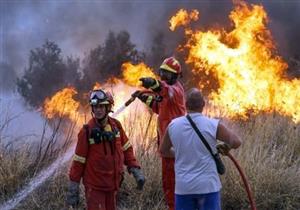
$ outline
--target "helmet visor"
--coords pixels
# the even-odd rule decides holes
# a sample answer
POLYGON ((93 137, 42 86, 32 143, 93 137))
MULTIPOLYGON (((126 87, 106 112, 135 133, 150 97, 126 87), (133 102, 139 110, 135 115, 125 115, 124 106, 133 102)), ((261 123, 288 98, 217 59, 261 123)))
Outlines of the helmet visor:
POLYGON ((105 92, 101 90, 95 90, 91 93, 90 100, 90 105, 105 104, 109 104, 109 102, 107 100, 107 96, 105 92))

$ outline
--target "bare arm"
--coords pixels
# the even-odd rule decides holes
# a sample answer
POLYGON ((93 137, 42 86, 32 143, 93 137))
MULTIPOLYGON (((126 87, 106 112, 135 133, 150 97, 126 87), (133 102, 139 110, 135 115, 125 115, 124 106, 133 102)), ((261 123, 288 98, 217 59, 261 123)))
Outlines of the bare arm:
POLYGON ((172 147, 172 145, 169 135, 168 130, 166 130, 164 137, 159 149, 160 152, 163 157, 171 157, 171 158, 175 156, 174 151, 172 147))
POLYGON ((216 136, 218 140, 223 141, 223 142, 228 144, 230 147, 235 149, 239 147, 241 145, 241 141, 239 137, 234 133, 226 127, 220 122, 218 125, 217 132, 217 136, 216 136))

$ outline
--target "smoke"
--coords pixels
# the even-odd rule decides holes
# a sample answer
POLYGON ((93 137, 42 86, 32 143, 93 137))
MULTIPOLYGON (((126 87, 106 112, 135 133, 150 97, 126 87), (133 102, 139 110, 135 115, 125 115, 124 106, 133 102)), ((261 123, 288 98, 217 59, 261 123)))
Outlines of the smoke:
MULTIPOLYGON (((167 45, 170 53, 173 51, 182 37, 175 33, 171 33, 168 29, 168 20, 179 8, 196 9, 200 10, 200 23, 201 27, 217 26, 229 26, 228 14, 233 7, 232 2, 227 0, 213 0, 189 1, 185 0, 151 1, 77 1, 59 1, 55 0, 41 1, 32 0, 26 1, 5 0, 0 2, 1 6, 0 18, 1 20, 1 61, 13 66, 19 76, 21 75, 27 63, 30 49, 41 46, 46 39, 54 41, 62 48, 64 55, 82 56, 91 49, 95 47, 103 42, 109 30, 117 31, 124 30, 129 31, 132 40, 140 50, 146 50, 150 48, 151 41, 156 34, 160 31, 165 33, 166 46, 167 45)), ((270 19, 269 24, 279 48, 279 51, 286 56, 292 56, 299 53, 300 47, 297 43, 300 32, 298 28, 300 19, 299 14, 300 3, 297 1, 270 1, 266 0, 262 1, 252 1, 250 3, 258 3, 263 5, 267 11, 270 19)))
POLYGON ((9 65, 6 63, 0 63, 0 94, 7 92, 10 92, 14 90, 15 86, 15 84, 17 77, 15 72, 11 65, 9 65))
MULTIPOLYGON (((30 110, 26 107, 24 102, 22 98, 17 94, 9 92, 1 93, 0 100, 0 143, 4 145, 11 144, 18 145, 21 143, 21 145, 25 143, 24 141, 32 142, 40 140, 45 125, 45 121, 39 112, 30 110), (20 142, 15 142, 19 140, 20 142)), ((46 126, 46 136, 50 135, 52 129, 48 126, 46 126)))
MULTIPOLYGON (((300 7, 300 1, 270 1, 264 0, 262 3, 269 17, 269 27, 275 40, 277 43, 277 47, 281 55, 287 58, 296 56, 300 56, 300 45, 297 44, 300 36, 300 31, 299 27, 300 23, 300 15, 299 11, 300 7)), ((252 1, 256 3, 260 1, 252 1)))

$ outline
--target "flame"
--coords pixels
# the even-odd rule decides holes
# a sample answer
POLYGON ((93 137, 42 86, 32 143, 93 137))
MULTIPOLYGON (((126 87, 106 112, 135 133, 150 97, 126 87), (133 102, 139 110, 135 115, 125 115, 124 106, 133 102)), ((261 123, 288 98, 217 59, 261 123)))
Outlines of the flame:
POLYGON ((158 77, 154 74, 152 69, 148 67, 143 63, 140 63, 136 65, 134 65, 129 62, 122 64, 123 77, 126 84, 130 85, 131 86, 138 86, 141 84, 139 80, 139 78, 144 77, 151 77, 156 78, 158 77))
POLYGON ((184 26, 188 24, 193 20, 194 21, 198 20, 199 16, 199 12, 196 10, 192 10, 189 15, 188 12, 186 10, 182 9, 180 9, 175 15, 174 17, 173 15, 169 21, 170 25, 170 30, 173 31, 179 26, 184 26))
MULTIPOLYGON (((85 104, 81 104, 72 98, 79 92, 73 87, 69 87, 61 90, 56 93, 51 97, 46 99, 44 103, 43 111, 45 116, 49 119, 51 119, 57 116, 61 117, 64 116, 70 117, 69 118, 74 121, 82 121, 80 114, 89 115, 90 111, 89 107, 85 107, 85 104), (80 113, 85 112, 87 113, 80 113)), ((133 87, 128 85, 119 79, 115 78, 111 78, 105 83, 100 87, 105 91, 109 91, 113 95, 114 101, 114 110, 124 106, 125 102, 131 98, 131 94, 137 90, 133 87)), ((119 115, 116 118, 120 119, 124 118, 132 109, 127 109, 119 115)), ((100 88, 99 83, 96 83, 93 89, 97 89, 100 88)), ((144 108, 141 108, 143 113, 145 111, 144 108)), ((83 93, 83 95, 88 95, 88 93, 83 93)))
POLYGON ((96 82, 93 87, 93 90, 96 90, 101 89, 101 86, 99 82, 96 82))
POLYGON ((185 47, 190 51, 186 62, 192 65, 195 72, 208 71, 215 75, 220 87, 209 95, 209 99, 213 101, 213 104, 220 107, 226 111, 229 117, 233 117, 237 115, 247 117, 248 112, 257 113, 260 111, 276 111, 285 115, 291 116, 295 122, 300 122, 300 81, 296 79, 290 81, 284 78, 283 73, 287 70, 287 65, 280 56, 276 55, 276 48, 272 39, 270 31, 266 28, 267 14, 262 6, 254 5, 248 6, 246 3, 240 2, 235 5, 235 9, 230 13, 229 17, 233 22, 234 27, 232 31, 226 32, 224 29, 220 30, 210 30, 206 32, 197 30, 193 31, 186 29, 186 33, 188 41, 185 47))
POLYGON ((68 116, 70 119, 75 120, 77 116, 77 112, 79 107, 79 102, 75 101, 73 98, 73 96, 78 93, 77 92, 74 87, 69 87, 63 89, 59 91, 50 98, 51 99, 47 98, 46 99, 44 103, 44 109, 43 107, 44 114, 49 120, 57 115, 60 117, 64 116, 68 116))
MULTIPOLYGON (((89 107, 85 107, 86 104, 81 104, 72 98, 79 92, 72 87, 68 87, 70 88, 65 88, 59 91, 53 95, 50 99, 46 98, 43 109, 44 114, 48 119, 52 119, 56 116, 68 116, 72 120, 83 121, 81 118, 81 114, 89 115, 90 111, 89 107), (85 112, 87 113, 80 113, 85 112)), ((131 98, 131 94, 137 90, 133 87, 128 85, 121 80, 116 78, 112 78, 105 83, 100 87, 105 91, 109 91, 113 95, 114 101, 114 105, 113 110, 116 110, 123 106, 124 106, 125 102, 131 98)), ((116 117, 119 119, 125 118, 128 113, 136 109, 131 109, 132 105, 121 114, 116 117)), ((141 112, 145 112, 144 105, 139 108, 141 112)), ((83 93, 83 95, 88 95, 87 93, 83 93)))
MULTIPOLYGON (((147 150, 153 141, 155 135, 156 137, 156 119, 155 115, 151 120, 151 113, 147 107, 147 106, 137 99, 133 103, 121 112, 115 117, 121 122, 124 129, 130 139, 131 143, 134 145, 143 145, 147 150), (143 134, 148 134, 145 136, 140 136, 143 134), (147 129, 149 132, 147 133, 147 129)), ((136 88, 128 85, 124 81, 114 78, 113 85, 109 82, 106 83, 103 88, 104 88, 112 93, 114 98, 114 105, 113 109, 116 113, 120 108, 124 107, 125 102, 131 98, 131 94, 135 92, 136 88)))
MULTIPOLYGON (((102 86, 103 90, 108 91, 111 93, 114 99, 114 105, 113 110, 115 111, 121 107, 124 106, 125 102, 129 100, 131 98, 131 94, 135 92, 136 90, 134 87, 130 86, 123 81, 119 79, 115 78, 112 78, 102 86)), ((126 116, 130 111, 130 109, 127 109, 119 115, 118 114, 117 118, 120 119, 126 116)), ((130 108, 132 106, 128 107, 130 108)))

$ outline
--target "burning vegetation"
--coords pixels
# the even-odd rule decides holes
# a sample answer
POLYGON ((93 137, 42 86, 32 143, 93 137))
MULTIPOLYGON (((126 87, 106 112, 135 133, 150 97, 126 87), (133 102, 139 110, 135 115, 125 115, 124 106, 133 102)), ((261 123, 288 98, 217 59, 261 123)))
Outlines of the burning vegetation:
MULTIPOLYGON (((225 31, 225 29, 204 31, 187 29, 185 30, 187 41, 185 46, 188 51, 188 56, 186 62, 192 65, 195 73, 199 71, 207 71, 216 76, 219 86, 218 90, 212 90, 209 97, 213 104, 225 112, 227 117, 247 117, 248 112, 257 113, 261 111, 268 112, 276 111, 283 115, 290 116, 297 124, 300 120, 300 105, 298 102, 300 99, 300 81, 297 79, 287 80, 285 75, 288 65, 280 56, 276 54, 276 48, 270 32, 266 27, 267 20, 267 14, 262 6, 254 5, 249 6, 245 3, 238 3, 229 16, 233 23, 233 29, 230 31, 225 31)), ((204 88, 205 84, 199 84, 199 88, 204 88)), ((181 23, 182 19, 177 19, 178 23, 181 23)))
POLYGON ((152 69, 147 66, 143 63, 140 63, 136 65, 134 65, 130 63, 124 63, 122 66, 122 68, 123 72, 122 72, 125 83, 129 85, 134 86, 136 87, 141 85, 139 78, 144 77, 149 77, 158 78, 156 74, 154 73, 152 69))
MULTIPOLYGON (((195 29, 194 31, 189 27, 185 28, 186 44, 183 46, 188 53, 185 62, 191 66, 194 74, 202 73, 210 75, 216 78, 218 85, 218 89, 211 89, 208 97, 211 103, 221 111, 224 117, 246 119, 249 114, 257 114, 261 112, 277 112, 283 115, 291 117, 297 124, 300 120, 300 105, 298 102, 300 99, 300 82, 298 79, 288 80, 285 74, 288 67, 287 63, 277 54, 275 45, 270 32, 266 26, 268 18, 263 6, 255 5, 248 5, 242 2, 238 2, 235 6, 234 10, 230 13, 229 17, 232 22, 232 29, 227 31, 225 29, 202 31, 195 29)), ((138 87, 140 84, 138 78, 148 76, 157 77, 153 70, 144 63, 134 65, 130 62, 122 63, 122 71, 123 77, 121 80, 116 78, 117 84, 122 83, 125 88, 121 91, 114 91, 114 95, 117 99, 117 101, 126 100, 123 96, 130 96, 131 93, 124 94, 125 89, 129 86, 138 87)), ((170 28, 173 32, 178 26, 185 26, 191 22, 198 20, 199 12, 193 9, 189 14, 185 9, 180 9, 174 16, 170 18, 170 28)), ((52 108, 56 104, 47 102, 47 116, 53 116, 56 111, 61 113, 64 108, 68 116, 70 111, 62 105, 60 108, 52 108)), ((202 82, 198 84, 200 90, 209 87, 213 82, 213 78, 208 78, 205 83, 202 82)), ((112 87, 111 83, 107 82, 104 86, 108 87, 112 87)), ((71 101, 70 106, 76 103, 71 101)), ((211 113, 212 117, 216 114, 211 113)))
POLYGON ((68 87, 70 88, 65 88, 60 91, 59 91, 53 96, 49 100, 48 97, 45 101, 44 108, 43 108, 45 116, 50 119, 56 116, 60 117, 64 116, 68 116, 71 120, 76 120, 76 118, 79 106, 79 102, 78 102, 74 100, 74 95, 78 93, 77 92, 73 87, 68 87))
POLYGON ((192 10, 190 13, 190 14, 185 10, 184 9, 180 9, 176 14, 174 17, 173 15, 169 21, 170 25, 170 30, 173 31, 179 26, 184 26, 188 25, 191 21, 195 21, 199 19, 199 12, 196 10, 192 10))
MULTIPOLYGON (((207 108, 206 112, 212 116, 224 116, 224 120, 234 129, 243 135, 243 146, 235 155, 240 161, 250 179, 259 209, 299 209, 300 205, 299 200, 299 168, 300 164, 299 153, 299 137, 300 129, 297 125, 300 121, 300 79, 288 80, 286 76, 288 65, 277 52, 275 44, 270 32, 266 26, 268 19, 267 13, 262 6, 237 2, 229 17, 232 22, 232 30, 218 29, 212 29, 205 31, 194 29, 188 26, 191 22, 199 20, 199 12, 193 9, 190 13, 181 8, 170 20, 170 30, 174 31, 180 26, 184 27, 184 34, 186 41, 180 48, 185 50, 187 56, 183 59, 194 75, 206 75, 206 81, 201 80, 197 85, 201 89, 209 89, 208 98, 214 109, 207 108), (214 78, 218 84, 217 88, 211 88, 214 78), (273 113, 272 118, 261 113, 273 113), (257 118, 248 118, 249 112, 257 118), (230 121, 231 118, 240 119, 236 121, 230 121)), ((122 62, 118 61, 118 65, 114 64, 113 56, 103 58, 107 53, 112 51, 108 43, 91 51, 87 66, 84 70, 83 80, 90 85, 77 85, 79 80, 78 74, 72 81, 71 86, 62 88, 44 101, 43 106, 43 114, 48 119, 54 119, 58 117, 65 117, 81 125, 86 122, 86 117, 90 112, 87 102, 89 90, 102 88, 111 92, 114 98, 114 111, 118 110, 131 96, 134 91, 141 89, 139 77, 158 77, 152 68, 142 61, 142 56, 138 56, 128 39, 126 42, 130 48, 132 59, 122 57, 122 62), (117 72, 122 68, 122 76, 108 75, 110 66, 117 72), (96 74, 98 70, 106 68, 108 72, 96 74), (101 68, 95 64, 101 60, 101 68), (112 59, 105 64, 106 59, 112 59), (102 75, 106 80, 100 80, 102 75)), ((151 112, 143 106, 135 105, 120 114, 117 118, 123 121, 125 129, 136 150, 148 180, 142 195, 135 192, 133 180, 126 176, 126 184, 121 188, 119 209, 167 209, 162 200, 162 193, 160 180, 161 174, 156 153, 156 123, 151 112)), ((60 172, 58 178, 49 184, 51 190, 60 193, 52 193, 45 198, 39 191, 48 190, 43 188, 34 193, 32 200, 28 199, 24 204, 25 209, 41 208, 50 209, 60 209, 64 204, 64 198, 66 178, 66 172, 60 172)), ((225 185, 222 193, 224 209, 247 209, 248 205, 242 192, 241 186, 236 184, 234 168, 225 160, 228 171, 223 178, 225 185)), ((17 166, 17 174, 9 158, 16 159, 17 154, 9 154, 0 150, 1 168, 0 179, 2 183, 13 183, 11 176, 20 182, 26 172, 26 167, 34 167, 27 155, 27 150, 23 153, 25 166, 17 166)), ((18 183, 19 186, 10 186, 3 184, 5 193, 1 193, 0 200, 2 204, 25 183, 18 183)), ((128 35, 123 33, 112 37, 113 41, 125 39, 128 35)), ((31 77, 21 81, 20 85, 25 85, 25 81, 30 81, 31 77)), ((58 51, 57 60, 62 61, 58 51)), ((119 54, 125 54, 127 47, 119 54)), ((78 67, 76 62, 72 61, 73 66, 78 67)), ((30 87, 24 95, 33 90, 30 87)), ((69 66, 61 63, 61 68, 69 66)), ((49 158, 55 159, 57 155, 53 155, 49 158)), ((36 166, 35 171, 42 170, 36 166)), ((30 76, 34 75, 30 69, 30 76)))

